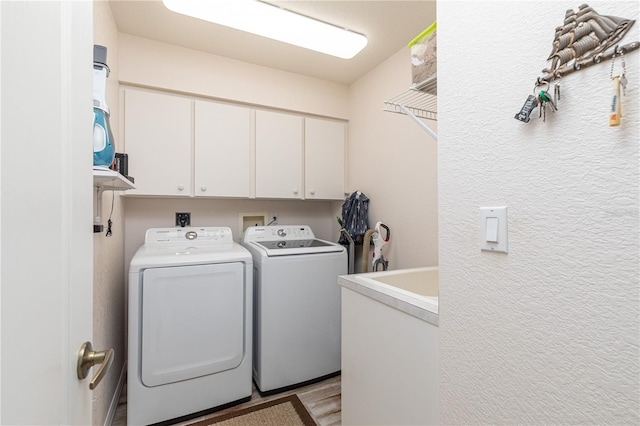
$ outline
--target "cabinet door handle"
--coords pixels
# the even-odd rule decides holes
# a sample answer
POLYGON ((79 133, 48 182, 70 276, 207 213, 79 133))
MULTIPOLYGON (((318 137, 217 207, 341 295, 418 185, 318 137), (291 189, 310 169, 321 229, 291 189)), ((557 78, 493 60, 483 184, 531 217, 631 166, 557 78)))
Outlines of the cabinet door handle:
POLYGON ((299 189, 295 188, 293 190, 293 194, 297 195, 299 191, 297 190, 299 189))
POLYGON ((202 185, 200 189, 201 189, 202 192, 205 192, 207 189, 208 188, 204 185, 202 185))
POLYGON ((184 185, 180 185, 176 188, 180 191, 183 191, 184 189, 184 185))
POLYGON ((315 195, 315 190, 313 189, 311 189, 310 192, 311 195, 315 195))

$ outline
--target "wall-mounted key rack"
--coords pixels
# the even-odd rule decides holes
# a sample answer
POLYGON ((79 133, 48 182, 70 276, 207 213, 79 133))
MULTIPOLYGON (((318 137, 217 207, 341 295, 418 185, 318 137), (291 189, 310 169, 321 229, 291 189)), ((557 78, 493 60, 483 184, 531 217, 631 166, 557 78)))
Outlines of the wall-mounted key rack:
MULTIPOLYGON (((530 121, 530 114, 538 107, 538 115, 544 120, 547 106, 553 111, 557 111, 557 102, 560 98, 560 86, 558 81, 562 77, 608 60, 614 61, 616 57, 621 57, 624 65, 624 55, 640 48, 640 41, 623 44, 619 44, 636 20, 600 14, 586 4, 582 4, 576 13, 572 8, 566 11, 563 25, 556 28, 552 51, 547 60, 551 60, 551 66, 542 70, 542 75, 536 78, 533 94, 528 96, 523 106, 514 118, 526 123, 530 121)), ((627 80, 623 71, 622 80, 627 80)), ((614 80, 612 61, 612 80, 614 80)))

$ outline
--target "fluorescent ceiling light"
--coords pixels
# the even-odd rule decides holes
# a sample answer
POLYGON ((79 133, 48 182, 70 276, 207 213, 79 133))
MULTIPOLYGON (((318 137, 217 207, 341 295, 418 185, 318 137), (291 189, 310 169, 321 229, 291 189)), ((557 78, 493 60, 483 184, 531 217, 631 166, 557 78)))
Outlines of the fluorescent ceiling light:
POLYGON ((171 11, 247 32, 345 59, 351 59, 367 45, 367 38, 362 35, 256 0, 163 0, 164 5, 171 11))

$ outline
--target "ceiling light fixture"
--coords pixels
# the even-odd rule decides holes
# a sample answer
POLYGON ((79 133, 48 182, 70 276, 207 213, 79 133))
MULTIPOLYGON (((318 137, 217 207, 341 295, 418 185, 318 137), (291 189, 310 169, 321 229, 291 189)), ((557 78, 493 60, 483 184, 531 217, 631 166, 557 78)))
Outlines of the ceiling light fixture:
POLYGON ((363 35, 256 0, 163 0, 164 5, 171 11, 283 42, 349 60, 362 50, 367 45, 367 38, 363 35))

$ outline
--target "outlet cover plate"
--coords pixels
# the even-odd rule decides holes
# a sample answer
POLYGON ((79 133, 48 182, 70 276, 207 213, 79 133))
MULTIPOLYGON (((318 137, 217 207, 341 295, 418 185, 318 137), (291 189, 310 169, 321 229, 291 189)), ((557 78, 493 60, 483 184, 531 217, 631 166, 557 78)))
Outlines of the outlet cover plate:
POLYGON ((185 224, 185 226, 190 226, 191 224, 191 213, 189 212, 176 212, 175 215, 175 225, 177 226, 181 226, 181 220, 184 220, 185 224))

